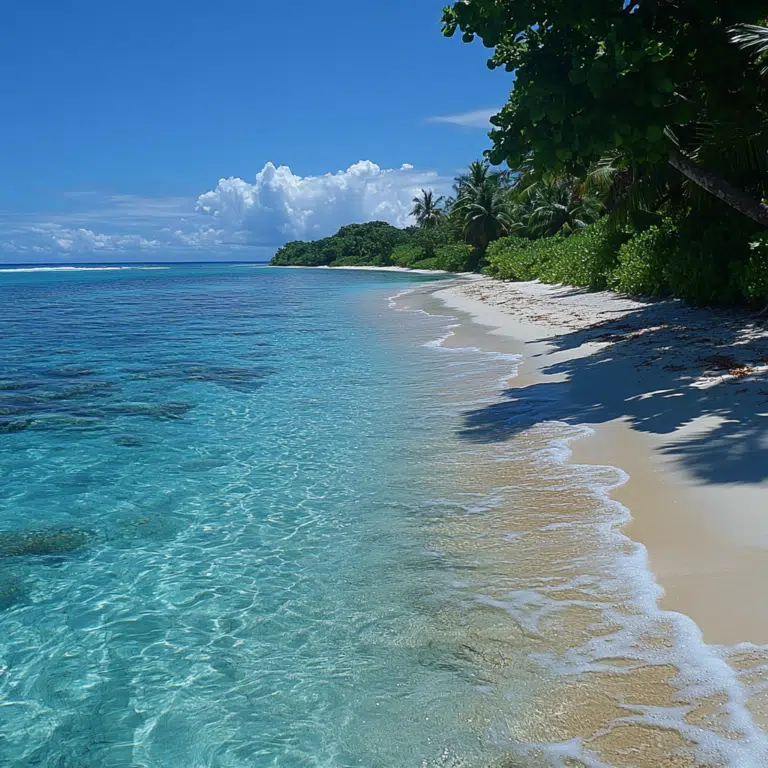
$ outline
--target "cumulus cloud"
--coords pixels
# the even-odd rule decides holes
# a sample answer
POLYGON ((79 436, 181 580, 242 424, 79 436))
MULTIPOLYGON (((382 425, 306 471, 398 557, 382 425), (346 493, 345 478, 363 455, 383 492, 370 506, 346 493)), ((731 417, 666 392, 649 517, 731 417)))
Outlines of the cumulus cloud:
POLYGON ((139 249, 158 248, 163 244, 157 240, 151 240, 137 234, 112 235, 95 233, 91 230, 83 228, 74 229, 64 228, 54 228, 49 233, 54 245, 65 251, 89 252, 94 251, 113 251, 125 249, 139 249))
POLYGON ((499 108, 487 108, 458 114, 442 116, 435 116, 427 119, 428 122, 436 123, 449 124, 463 127, 476 128, 491 128, 490 118, 499 112, 499 108))
POLYGON ((420 172, 408 163, 397 169, 383 169, 371 161, 359 161, 345 170, 320 176, 298 176, 288 167, 267 163, 257 175, 253 183, 234 177, 220 180, 215 189, 198 196, 197 211, 211 217, 216 224, 211 228, 234 242, 279 245, 291 239, 314 239, 331 234, 345 224, 382 220, 398 226, 406 226, 411 223, 410 212, 414 195, 423 187, 439 187, 443 182, 436 172, 420 172))
POLYGON ((269 258, 277 247, 292 239, 315 239, 331 234, 344 224, 383 220, 400 227, 411 224, 412 199, 422 187, 433 189, 442 195, 450 188, 450 181, 433 171, 422 171, 409 164, 387 170, 369 161, 361 161, 342 171, 315 176, 298 176, 288 167, 267 163, 251 182, 235 177, 221 179, 216 187, 198 196, 160 198, 92 192, 67 194, 67 211, 48 214, 0 212, 0 251, 38 260, 92 255, 101 259, 142 258, 180 258, 193 252, 212 258, 246 252, 250 257, 269 258))

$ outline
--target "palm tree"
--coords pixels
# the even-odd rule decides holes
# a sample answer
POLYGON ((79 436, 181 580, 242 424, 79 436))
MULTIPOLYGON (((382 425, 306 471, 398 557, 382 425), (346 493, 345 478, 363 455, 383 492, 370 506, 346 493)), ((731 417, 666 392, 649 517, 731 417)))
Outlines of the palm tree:
POLYGON ((458 175, 455 179, 454 188, 457 199, 461 197, 466 187, 471 185, 477 188, 483 185, 488 178, 489 166, 487 162, 478 160, 471 162, 466 173, 458 175))
POLYGON ((415 218, 418 225, 425 229, 433 228, 441 219, 443 212, 440 206, 443 200, 443 196, 435 198, 433 191, 422 189, 420 195, 413 198, 413 206, 411 214, 415 218))
POLYGON ((470 163, 467 172, 456 177, 454 181, 454 188, 457 199, 461 197, 467 187, 471 186, 475 188, 481 188, 484 184, 489 183, 499 186, 507 187, 511 176, 510 170, 491 171, 488 161, 483 160, 477 160, 470 163))
POLYGON ((585 192, 600 199, 607 214, 606 221, 609 228, 617 232, 628 226, 641 229, 660 217, 660 210, 684 210, 684 179, 670 164, 662 163, 639 167, 632 166, 626 153, 615 151, 607 154, 590 168, 583 183, 585 192))
POLYGON ((483 256, 489 243, 514 229, 515 223, 511 214, 507 190, 487 178, 479 185, 464 181, 463 191, 453 207, 453 215, 458 217, 467 240, 476 249, 478 260, 483 256))
POLYGON ((566 236, 584 228, 598 219, 602 209, 602 203, 596 194, 582 191, 572 178, 543 179, 528 189, 527 220, 527 228, 532 235, 541 237, 562 234, 566 236))

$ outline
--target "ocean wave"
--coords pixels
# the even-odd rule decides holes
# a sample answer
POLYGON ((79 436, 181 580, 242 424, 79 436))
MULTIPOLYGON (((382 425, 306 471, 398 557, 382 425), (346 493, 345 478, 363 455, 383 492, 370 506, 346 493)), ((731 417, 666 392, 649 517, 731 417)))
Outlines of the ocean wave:
POLYGON ((20 267, 0 268, 0 273, 5 273, 46 272, 75 271, 113 271, 136 270, 166 270, 171 268, 164 266, 87 266, 40 266, 38 267, 20 267))

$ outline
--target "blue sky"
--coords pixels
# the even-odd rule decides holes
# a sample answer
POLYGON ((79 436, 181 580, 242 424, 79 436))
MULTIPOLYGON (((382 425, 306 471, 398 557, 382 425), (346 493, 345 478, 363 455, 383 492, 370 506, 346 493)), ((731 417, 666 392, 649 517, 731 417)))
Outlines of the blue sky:
POLYGON ((280 2, 225 0, 218 2, 130 2, 31 0, 4 8, 0 39, 2 117, 0 134, 0 262, 266 258, 286 239, 324 236, 346 222, 381 218, 403 225, 412 191, 423 185, 441 190, 456 171, 488 147, 486 116, 507 99, 511 76, 485 68, 486 49, 441 36, 439 21, 443 0, 390 0, 380 3, 341 0, 280 2))

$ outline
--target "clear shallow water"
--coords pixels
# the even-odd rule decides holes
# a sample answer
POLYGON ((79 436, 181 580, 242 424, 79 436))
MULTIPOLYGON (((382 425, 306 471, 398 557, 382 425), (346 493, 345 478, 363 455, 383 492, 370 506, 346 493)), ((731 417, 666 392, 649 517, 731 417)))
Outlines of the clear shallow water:
POLYGON ((0 277, 0 489, 0 703, 0 763, 4 766, 401 766, 478 749, 478 729, 468 724, 468 697, 481 696, 471 665, 436 630, 454 592, 455 568, 424 539, 425 519, 452 513, 461 505, 453 473, 442 471, 439 445, 446 445, 454 427, 434 398, 456 371, 428 375, 434 352, 423 346, 443 326, 424 318, 417 333, 385 300, 414 281, 391 275, 249 268, 180 267, 166 270, 5 273, 0 277))
POLYGON ((208 266, 145 270, 3 272, 0 278, 0 761, 3 768, 319 766, 326 768, 506 768, 556 766, 765 766, 768 743, 751 716, 765 690, 766 649, 707 647, 689 618, 657 610, 657 590, 643 549, 620 534, 629 513, 607 494, 626 477, 619 469, 568 464, 568 443, 589 430, 556 420, 567 415, 567 387, 550 400, 530 399, 524 388, 501 391, 519 359, 497 338, 501 354, 480 352, 490 339, 448 317, 435 299, 401 294, 429 280, 391 274, 208 266), (392 311, 413 303, 431 314, 392 311))

